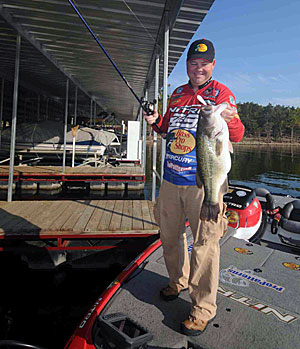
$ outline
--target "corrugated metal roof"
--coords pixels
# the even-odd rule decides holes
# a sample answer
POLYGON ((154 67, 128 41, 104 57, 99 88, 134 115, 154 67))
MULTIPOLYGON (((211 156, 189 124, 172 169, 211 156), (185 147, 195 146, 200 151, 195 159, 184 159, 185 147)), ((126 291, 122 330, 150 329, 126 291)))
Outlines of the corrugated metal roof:
MULTIPOLYGON (((0 0, 0 76, 13 80, 15 56, 16 32, 20 33, 24 39, 22 43, 20 70, 20 81, 22 85, 48 96, 65 98, 66 75, 87 94, 93 97, 102 108, 115 114, 121 119, 134 119, 139 105, 96 42, 82 23, 67 0, 0 0)), ((210 8, 214 0, 125 0, 77 0, 76 4, 84 17, 121 72, 126 78, 138 96, 142 96, 147 80, 150 85, 154 76, 154 66, 153 61, 156 53, 163 54, 164 27, 164 13, 168 11, 170 30, 169 59, 169 73, 171 72, 195 32, 210 8)))

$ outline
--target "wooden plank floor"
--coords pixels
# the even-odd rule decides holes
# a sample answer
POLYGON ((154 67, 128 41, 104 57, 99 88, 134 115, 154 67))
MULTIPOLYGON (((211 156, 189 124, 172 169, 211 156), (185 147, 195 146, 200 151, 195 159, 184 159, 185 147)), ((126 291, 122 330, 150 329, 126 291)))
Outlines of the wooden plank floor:
POLYGON ((112 234, 118 235, 131 234, 135 236, 142 234, 158 234, 158 227, 155 222, 153 214, 153 202, 145 200, 76 200, 72 201, 20 201, 8 202, 0 201, 0 238, 38 236, 42 237, 49 236, 63 237, 80 235, 88 237, 98 235, 106 236, 112 234))

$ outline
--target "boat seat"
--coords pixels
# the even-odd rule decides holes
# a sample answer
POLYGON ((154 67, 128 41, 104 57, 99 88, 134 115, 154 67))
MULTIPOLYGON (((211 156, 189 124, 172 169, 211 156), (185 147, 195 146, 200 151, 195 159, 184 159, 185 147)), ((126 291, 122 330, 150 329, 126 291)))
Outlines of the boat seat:
POLYGON ((265 198, 266 199, 266 203, 261 202, 262 207, 268 211, 272 211, 276 209, 275 205, 274 200, 271 194, 267 189, 260 187, 253 189, 254 193, 255 191, 256 196, 265 198))
POLYGON ((281 213, 282 215, 280 223, 280 226, 285 230, 294 233, 300 234, 300 200, 294 200, 294 201, 287 203, 283 208, 281 213))

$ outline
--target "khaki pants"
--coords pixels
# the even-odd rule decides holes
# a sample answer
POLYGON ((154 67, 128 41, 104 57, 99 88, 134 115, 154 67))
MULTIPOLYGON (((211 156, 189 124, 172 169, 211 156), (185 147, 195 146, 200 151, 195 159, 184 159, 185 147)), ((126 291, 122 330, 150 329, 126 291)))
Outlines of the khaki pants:
POLYGON ((220 194, 220 207, 222 208, 217 223, 213 221, 200 221, 200 213, 204 195, 204 188, 199 189, 197 186, 177 186, 164 180, 161 186, 159 195, 154 208, 154 215, 160 227, 164 258, 169 275, 169 286, 178 291, 189 286, 189 291, 192 302, 191 307, 191 313, 196 319, 200 319, 205 321, 213 318, 216 314, 216 302, 219 274, 219 265, 220 255, 219 240, 224 234, 227 228, 227 220, 225 214, 226 207, 223 203, 223 198, 220 194), (190 263, 189 261, 185 231, 185 219, 188 218, 193 235, 194 241, 190 263))

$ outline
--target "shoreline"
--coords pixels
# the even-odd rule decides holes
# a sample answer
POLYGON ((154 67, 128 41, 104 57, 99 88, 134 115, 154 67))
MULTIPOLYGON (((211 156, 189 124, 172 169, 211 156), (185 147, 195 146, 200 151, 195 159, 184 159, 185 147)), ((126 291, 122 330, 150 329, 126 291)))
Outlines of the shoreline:
MULTIPOLYGON (((296 146, 294 147, 300 146, 300 142, 295 140, 296 141, 291 142, 290 139, 285 139, 281 141, 273 140, 268 142, 266 138, 256 139, 258 138, 244 138, 241 142, 235 143, 233 143, 233 146, 281 146, 279 147, 296 146)), ((152 144, 153 142, 153 137, 148 135, 146 141, 147 144, 152 144)), ((157 141, 160 145, 161 141, 161 137, 157 137, 157 141)))
POLYGON ((246 138, 245 140, 244 138, 241 142, 235 143, 233 143, 235 147, 236 146, 281 146, 285 147, 288 146, 300 146, 300 145, 299 141, 294 140, 296 141, 291 142, 290 139, 286 139, 281 141, 274 140, 268 141, 267 139, 263 138, 259 139, 255 138, 246 138))

